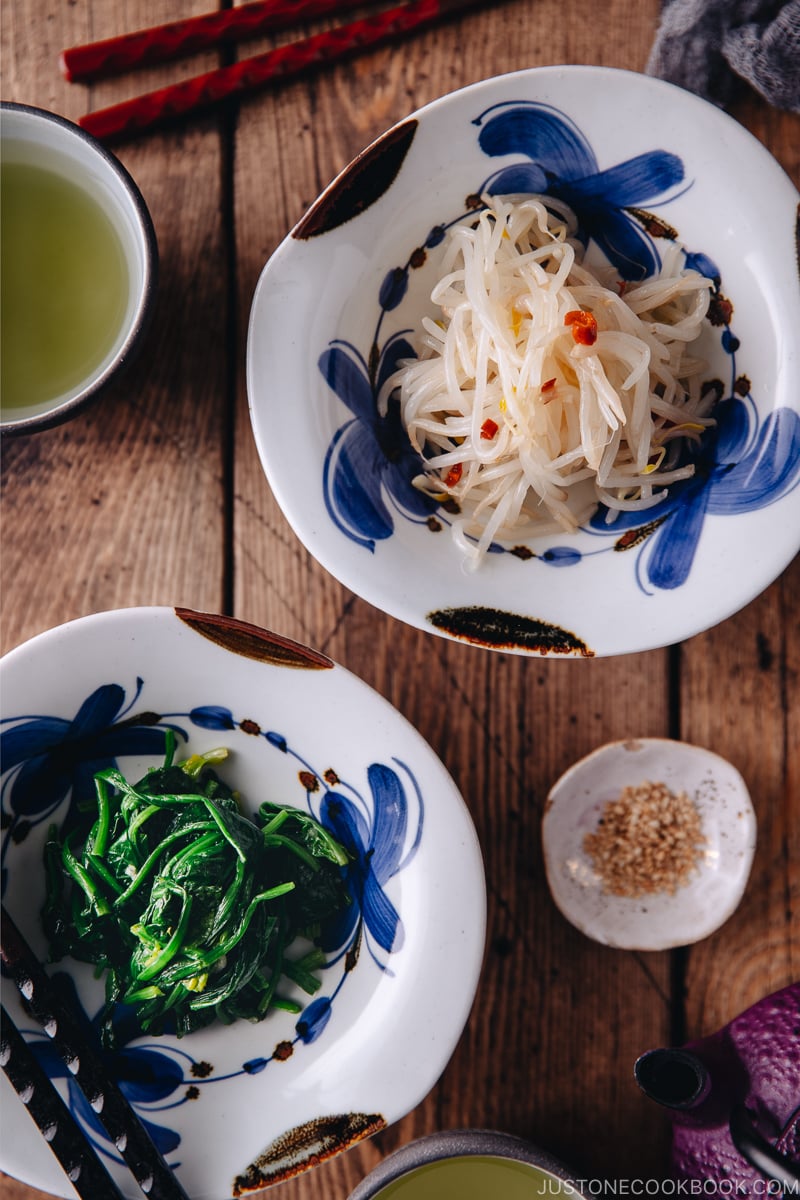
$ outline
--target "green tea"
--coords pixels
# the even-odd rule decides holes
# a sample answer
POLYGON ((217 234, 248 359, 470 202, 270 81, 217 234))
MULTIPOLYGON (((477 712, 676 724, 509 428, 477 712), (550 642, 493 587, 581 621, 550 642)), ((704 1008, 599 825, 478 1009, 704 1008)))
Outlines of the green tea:
POLYGON ((87 191, 60 174, 26 161, 15 161, 4 146, 4 160, 0 166, 0 351, 0 406, 6 410, 45 404, 71 392, 96 371, 114 346, 126 314, 129 289, 129 270, 121 238, 100 203, 87 191))
POLYGON ((378 1193, 376 1200, 531 1200, 538 1197, 576 1194, 575 1188, 534 1167, 498 1157, 478 1156, 466 1156, 442 1160, 416 1169, 406 1176, 388 1185, 378 1193))

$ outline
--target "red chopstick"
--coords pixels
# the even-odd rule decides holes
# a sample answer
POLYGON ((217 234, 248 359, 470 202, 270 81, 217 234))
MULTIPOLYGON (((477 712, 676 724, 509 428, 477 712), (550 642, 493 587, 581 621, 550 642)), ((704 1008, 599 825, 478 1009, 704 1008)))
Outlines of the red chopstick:
POLYGON ((484 0, 411 0, 411 2, 267 52, 84 116, 78 121, 81 126, 102 141, 135 135, 175 119, 207 109, 235 96, 241 97, 261 89, 278 80, 340 60, 366 48, 397 39, 449 15, 478 5, 484 0))
POLYGON ((74 82, 106 77, 147 65, 171 60, 229 42, 234 42, 309 20, 341 13, 365 4, 366 0, 257 0, 236 7, 169 23, 64 50, 60 57, 61 68, 66 78, 74 82))

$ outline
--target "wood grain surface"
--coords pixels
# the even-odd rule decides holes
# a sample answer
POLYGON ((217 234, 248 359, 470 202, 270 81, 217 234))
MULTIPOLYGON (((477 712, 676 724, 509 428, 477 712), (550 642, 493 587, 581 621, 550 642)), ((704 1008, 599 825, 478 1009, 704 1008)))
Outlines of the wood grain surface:
MULTIPOLYGON (((526 1136, 568 1162, 583 1178, 663 1178, 667 1168, 669 1121, 636 1090, 633 1061, 648 1048, 711 1032, 770 991, 800 977, 800 765, 800 562, 734 618, 676 648, 613 659, 563 662, 493 654, 417 632, 380 613, 331 578, 302 548, 279 509, 259 465, 248 418, 244 373, 247 322, 252 295, 263 264, 322 188, 374 137, 423 103, 465 84, 505 71, 556 63, 589 63, 643 70, 658 23, 658 0, 609 0, 600 7, 573 0, 503 0, 389 49, 383 49, 174 129, 114 148, 145 194, 156 228, 162 262, 156 315, 134 369, 93 407, 58 429, 8 441, 2 448, 2 651, 47 628, 86 613, 131 605, 172 604, 232 614, 311 644, 361 676, 414 723, 451 771, 472 812, 484 852, 490 901, 486 959, 472 1016, 451 1063, 427 1099, 405 1119, 346 1155, 271 1191, 276 1200, 344 1200, 363 1175, 392 1149, 428 1131, 465 1126, 493 1127, 526 1136), (746 901, 719 933, 689 949, 649 954, 608 950, 584 938, 556 913, 544 879, 539 831, 544 797, 563 769, 604 741, 636 735, 669 735, 708 746, 733 761, 750 784, 759 822, 759 847, 746 901)), ((211 54, 85 87, 61 80, 57 54, 66 46, 208 10, 208 0, 7 0, 2 21, 2 98, 46 107, 71 118, 229 60, 211 54)), ((800 181, 800 121, 746 95, 734 114, 764 142, 795 180, 800 181)), ((0 1176, 0 1200, 37 1200, 40 1192, 0 1176)), ((239 54, 269 48, 264 38, 239 54)))

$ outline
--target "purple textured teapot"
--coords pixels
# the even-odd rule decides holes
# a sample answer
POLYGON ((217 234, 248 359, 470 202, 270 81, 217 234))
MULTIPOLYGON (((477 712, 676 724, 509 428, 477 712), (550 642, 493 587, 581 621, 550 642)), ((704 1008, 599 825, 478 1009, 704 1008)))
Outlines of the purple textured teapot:
POLYGON ((731 1196, 764 1195, 764 1178, 787 1185, 789 1195, 800 1195, 800 981, 762 999, 716 1033, 677 1049, 657 1049, 640 1056, 635 1065, 635 1076, 643 1092, 669 1109, 673 1119, 672 1168, 676 1180, 726 1181, 731 1196))

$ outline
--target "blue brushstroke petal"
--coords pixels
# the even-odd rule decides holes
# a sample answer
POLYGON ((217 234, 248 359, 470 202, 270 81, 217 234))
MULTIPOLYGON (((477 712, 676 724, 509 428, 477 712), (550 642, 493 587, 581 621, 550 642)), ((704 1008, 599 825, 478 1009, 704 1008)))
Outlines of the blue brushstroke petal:
POLYGON ((669 520, 660 529, 654 537, 651 554, 647 566, 647 577, 653 585, 662 589, 672 589, 682 586, 690 573, 704 521, 708 497, 708 489, 700 487, 690 502, 686 502, 675 510, 669 520))
POLYGON ((230 730, 236 726, 231 711, 224 706, 206 705, 193 708, 188 715, 193 724, 205 729, 230 730))
POLYGON ((590 145, 577 128, 552 109, 535 104, 510 108, 487 120, 481 129, 478 141, 483 152, 491 156, 522 153, 553 175, 565 180, 580 178, 597 170, 597 162, 590 145))
POLYGON ((719 402, 711 413, 717 423, 707 436, 708 453, 712 454, 717 463, 724 464, 738 461, 746 451, 750 437, 751 420, 748 407, 742 400, 734 397, 719 402))
POLYGON ((738 463, 716 480, 709 498, 708 511, 715 514, 735 515, 762 508, 778 500, 794 488, 800 480, 800 416, 793 410, 782 406, 770 413, 759 431, 755 447, 738 463))
POLYGON ((387 463, 384 479, 385 485, 398 507, 405 515, 415 518, 423 518, 435 512, 439 506, 437 501, 412 483, 413 479, 422 473, 422 465, 419 458, 414 451, 409 449, 402 454, 400 461, 387 463))
POLYGON ((622 208, 628 206, 639 206, 655 199, 682 181, 685 175, 681 158, 669 152, 658 150, 647 152, 609 168, 569 182, 569 191, 577 208, 585 201, 602 201, 609 207, 622 208))
POLYGON ((400 304, 406 293, 408 285, 408 269, 404 267, 397 267, 389 270, 384 278, 379 291, 379 300, 382 308, 387 311, 391 311, 400 304))
POLYGON ((687 252, 685 255, 685 264, 687 269, 694 270, 718 283, 721 278, 721 273, 715 262, 708 256, 701 252, 687 252))
POLYGON ((374 873, 370 872, 365 881, 363 900, 363 914, 365 923, 370 933, 377 943, 388 953, 399 948, 402 943, 402 928, 397 911, 376 879, 374 873))
POLYGON ((242 1068, 245 1073, 253 1075, 260 1073, 266 1068, 270 1060, 262 1057, 249 1060, 242 1065, 242 1068))
POLYGON ((583 205, 580 215, 583 230, 592 237, 616 269, 623 280, 638 282, 657 272, 661 265, 661 260, 650 238, 632 221, 623 213, 608 207, 598 211, 583 205))
POLYGON ((374 402, 367 375, 354 350, 338 344, 327 349, 320 357, 318 364, 320 370, 327 383, 338 397, 356 417, 367 418, 374 416, 374 402))
POLYGON ((112 1066, 113 1074, 123 1092, 131 1103, 153 1103, 167 1098, 184 1084, 183 1068, 171 1057, 158 1051, 143 1047, 122 1049, 107 1056, 112 1066))
POLYGON ((119 684, 107 684, 99 687, 84 701, 72 723, 70 737, 82 737, 88 732, 100 729, 111 724, 124 703, 125 695, 124 690, 119 684))
POLYGON ((542 560, 553 566, 559 567, 570 566, 574 565, 582 560, 582 555, 576 548, 561 546, 557 546, 549 549, 540 556, 542 560))
POLYGON ((346 872, 347 886, 353 902, 340 911, 335 918, 325 923, 320 932, 319 943, 322 950, 328 955, 333 954, 349 944, 361 919, 361 898, 363 891, 363 875, 352 868, 346 872))
POLYGON ((8 801, 11 811, 20 816, 31 816, 48 812, 59 805, 66 797, 72 784, 72 776, 71 772, 58 766, 46 755, 31 759, 23 764, 14 778, 8 792, 8 801))
POLYGON ((163 755, 167 732, 161 727, 128 725, 123 724, 103 729, 85 742, 85 754, 81 757, 86 759, 89 755, 100 758, 111 758, 128 755, 163 755))
POLYGON ((407 830, 408 804, 403 786, 396 772, 383 764, 375 763, 368 767, 367 776, 373 799, 375 815, 371 846, 372 852, 371 866, 378 883, 385 883, 395 871, 400 860, 407 830))
POLYGON ((535 163, 520 163, 504 168, 493 175, 486 181, 481 190, 492 195, 533 194, 539 194, 545 192, 548 186, 548 178, 543 169, 535 163))
POLYGON ((297 1033, 305 1044, 310 1044, 317 1040, 325 1028, 330 1018, 332 1011, 332 1005, 329 997, 319 997, 306 1007, 296 1025, 297 1033))
POLYGON ((387 379, 397 371, 402 360, 411 360, 417 357, 416 351, 406 337, 398 334, 387 342, 381 354, 376 383, 376 390, 379 395, 387 379))
POLYGON ((324 479, 326 504, 331 515, 335 515, 339 526, 347 531, 352 531, 366 544, 389 537, 393 531, 393 522, 381 494, 381 474, 385 463, 372 428, 362 422, 351 421, 342 431, 329 450, 336 453, 327 461, 324 479))
POLYGON ((340 793, 330 791, 326 793, 320 804, 320 822, 355 856, 366 854, 371 841, 371 830, 363 813, 348 797, 340 793))
POLYGON ((3 772, 28 759, 44 753, 62 742, 70 727, 70 721, 49 717, 38 717, 31 720, 27 720, 3 732, 0 736, 0 754, 3 772))

